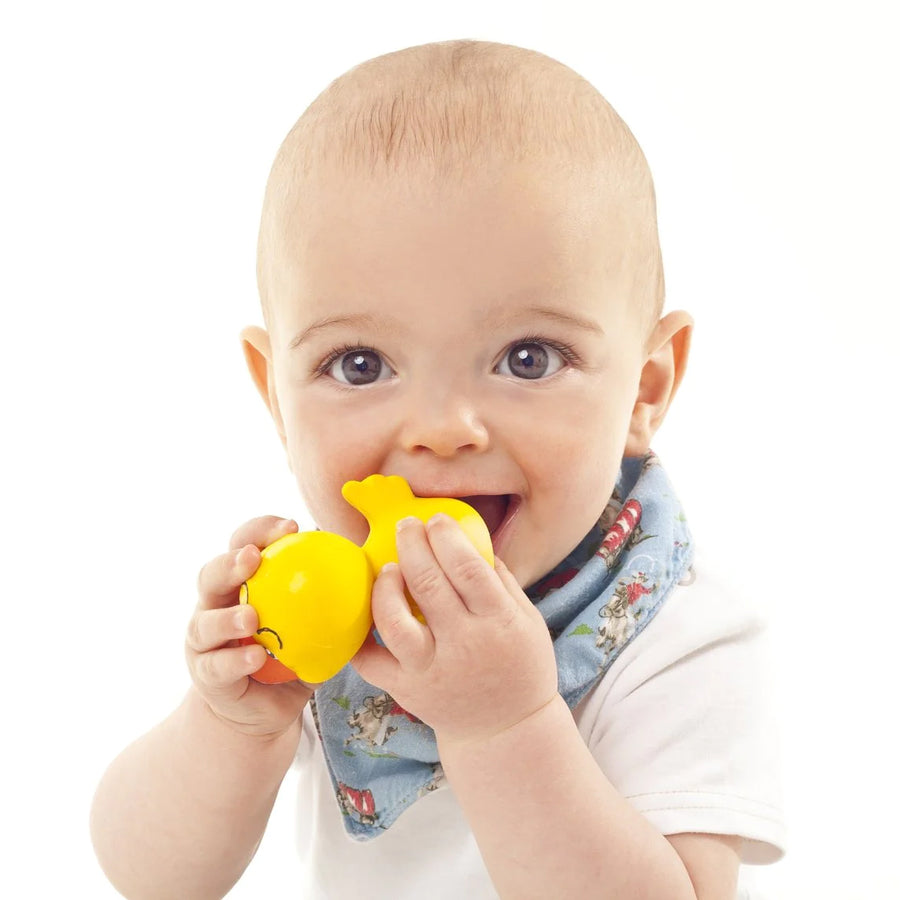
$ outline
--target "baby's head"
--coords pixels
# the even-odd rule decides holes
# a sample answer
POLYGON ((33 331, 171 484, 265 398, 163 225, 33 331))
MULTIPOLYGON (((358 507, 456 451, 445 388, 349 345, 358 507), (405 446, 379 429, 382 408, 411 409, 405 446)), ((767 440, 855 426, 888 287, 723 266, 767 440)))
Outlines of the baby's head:
POLYGON ((483 183, 506 181, 526 191, 534 184, 590 217, 593 227, 602 229, 602 256, 594 261, 626 285, 629 305, 648 324, 659 318, 664 292, 652 178, 642 151, 626 125, 593 86, 568 67, 537 52, 507 45, 472 41, 455 41, 414 47, 369 60, 338 78, 310 105, 283 142, 272 169, 265 198, 259 242, 258 271, 261 300, 268 324, 277 321, 277 307, 297 289, 298 243, 307 239, 315 218, 316 200, 327 205, 335 183, 352 177, 363 186, 377 179, 401 195, 433 191, 438 201, 442 191, 474 191, 483 183))
POLYGON ((681 312, 660 319, 664 293, 652 180, 642 153, 627 127, 591 85, 567 67, 538 53, 504 45, 459 41, 415 47, 363 63, 332 83, 310 106, 284 141, 269 177, 260 232, 258 278, 267 330, 251 327, 243 333, 250 370, 272 413, 306 504, 320 527, 362 541, 367 526, 339 495, 342 482, 377 472, 404 475, 419 495, 468 497, 483 514, 494 534, 496 550, 524 586, 532 583, 569 552, 597 519, 610 495, 622 456, 644 453, 682 377, 691 320, 681 312))

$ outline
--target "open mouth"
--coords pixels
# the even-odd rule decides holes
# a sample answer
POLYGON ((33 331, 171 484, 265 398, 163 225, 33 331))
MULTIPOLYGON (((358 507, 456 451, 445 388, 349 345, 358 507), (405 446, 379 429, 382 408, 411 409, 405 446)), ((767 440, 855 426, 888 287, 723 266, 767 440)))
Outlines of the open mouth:
POLYGON ((480 495, 466 496, 458 498, 475 509, 485 522, 490 533, 493 546, 496 552, 500 540, 518 510, 522 499, 516 495, 508 494, 502 495, 480 495))

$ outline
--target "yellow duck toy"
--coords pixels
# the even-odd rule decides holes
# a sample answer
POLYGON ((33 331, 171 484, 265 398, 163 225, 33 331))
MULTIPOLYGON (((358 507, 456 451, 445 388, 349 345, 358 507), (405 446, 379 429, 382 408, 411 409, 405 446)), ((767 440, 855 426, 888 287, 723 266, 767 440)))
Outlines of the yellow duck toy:
MULTIPOLYGON (((252 677, 264 683, 278 683, 300 679, 312 683, 324 682, 343 668, 363 644, 372 626, 371 594, 375 578, 387 562, 397 562, 396 522, 410 515, 426 522, 439 511, 455 519, 477 550, 493 566, 494 559, 490 533, 482 517, 468 503, 452 498, 416 498, 404 477, 375 475, 360 481, 348 481, 341 490, 345 499, 366 517, 371 531, 362 547, 338 535, 319 531, 288 534, 264 549, 259 569, 240 588, 240 602, 254 606, 260 623, 254 640, 266 648, 271 659, 252 677)), ((414 614, 422 618, 411 597, 407 596, 414 614)))

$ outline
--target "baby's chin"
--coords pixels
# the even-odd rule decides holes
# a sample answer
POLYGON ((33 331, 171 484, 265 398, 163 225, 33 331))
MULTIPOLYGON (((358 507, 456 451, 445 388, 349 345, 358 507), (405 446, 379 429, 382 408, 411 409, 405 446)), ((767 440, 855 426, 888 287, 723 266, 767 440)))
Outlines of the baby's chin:
POLYGON ((368 523, 361 514, 356 513, 346 518, 342 517, 334 519, 332 527, 321 527, 321 530, 330 531, 343 537, 362 547, 369 535, 370 531, 368 523))
POLYGON ((556 563, 544 563, 534 558, 532 554, 518 554, 514 545, 507 548, 507 555, 497 554, 497 556, 511 573, 522 589, 526 590, 539 581, 555 567, 556 563))
POLYGON ((361 547, 369 535, 369 525, 364 516, 348 506, 346 510, 337 511, 317 505, 308 498, 305 498, 305 506, 314 525, 314 530, 332 533, 345 538, 361 547))
POLYGON ((589 524, 567 535, 559 533, 547 536, 526 546, 516 545, 515 541, 510 542, 506 556, 499 555, 503 562, 512 573, 523 590, 527 590, 547 576, 573 552, 591 531, 598 521, 595 517, 589 524))

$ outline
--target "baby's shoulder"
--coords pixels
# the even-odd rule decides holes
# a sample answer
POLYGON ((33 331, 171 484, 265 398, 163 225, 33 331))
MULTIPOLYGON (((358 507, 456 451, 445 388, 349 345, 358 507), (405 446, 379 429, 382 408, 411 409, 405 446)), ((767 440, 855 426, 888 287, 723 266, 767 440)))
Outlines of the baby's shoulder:
POLYGON ((742 635, 748 636, 760 633, 765 630, 764 603, 759 595, 755 596, 745 573, 731 570, 725 565, 718 564, 701 550, 696 550, 691 567, 664 602, 657 616, 667 627, 650 632, 651 639, 693 643, 742 635))
POLYGON ((765 619, 761 612, 762 604, 746 591, 739 573, 731 573, 714 565, 699 551, 690 570, 672 590, 651 620, 611 663, 597 686, 586 699, 595 710, 629 695, 650 681, 666 683, 672 692, 684 692, 703 685, 741 680, 759 670, 765 643, 765 619))

